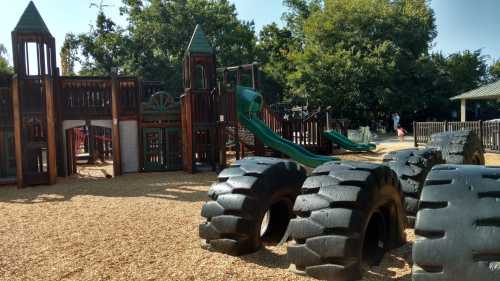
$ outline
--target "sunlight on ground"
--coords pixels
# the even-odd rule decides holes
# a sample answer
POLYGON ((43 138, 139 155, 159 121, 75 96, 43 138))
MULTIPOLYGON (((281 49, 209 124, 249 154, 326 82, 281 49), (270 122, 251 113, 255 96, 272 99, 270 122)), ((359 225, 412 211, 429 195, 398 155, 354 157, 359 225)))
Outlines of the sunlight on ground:
MULTIPOLYGON (((36 187, 18 190, 13 187, 0 188, 0 280, 10 281, 23 280, 201 280, 313 280, 306 277, 296 275, 288 271, 289 264, 286 258, 286 246, 269 246, 256 253, 238 258, 201 250, 197 226, 204 220, 200 215, 202 205, 207 199, 207 190, 216 179, 216 173, 187 174, 182 172, 132 174, 107 180, 100 171, 101 167, 80 169, 80 175, 59 180, 57 185, 36 187)), ((415 238, 413 230, 407 230, 408 244, 387 254, 379 267, 370 267, 363 280, 411 280, 411 243, 415 238)), ((343 153, 341 159, 372 161, 381 161, 383 154, 393 150, 411 147, 411 143, 381 144, 373 153, 343 153)), ((500 164, 500 155, 487 154, 488 165, 500 164)), ((112 171, 112 166, 103 168, 112 171)))

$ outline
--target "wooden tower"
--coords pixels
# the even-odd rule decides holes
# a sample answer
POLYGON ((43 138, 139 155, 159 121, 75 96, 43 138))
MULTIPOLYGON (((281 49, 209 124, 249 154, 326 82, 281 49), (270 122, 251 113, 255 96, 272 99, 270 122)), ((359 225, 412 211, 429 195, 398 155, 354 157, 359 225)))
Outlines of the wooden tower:
POLYGON ((17 180, 18 188, 30 185, 54 184, 57 176, 54 96, 54 78, 56 71, 56 58, 55 41, 40 15, 33 2, 30 2, 12 33, 13 55, 15 74, 12 85, 12 90, 16 162, 17 180))
POLYGON ((200 25, 197 25, 185 54, 183 69, 183 73, 184 93, 181 98, 182 137, 183 143, 183 167, 186 172, 194 172, 203 167, 209 167, 214 171, 216 160, 216 135, 217 131, 216 126, 216 70, 215 53, 200 25))

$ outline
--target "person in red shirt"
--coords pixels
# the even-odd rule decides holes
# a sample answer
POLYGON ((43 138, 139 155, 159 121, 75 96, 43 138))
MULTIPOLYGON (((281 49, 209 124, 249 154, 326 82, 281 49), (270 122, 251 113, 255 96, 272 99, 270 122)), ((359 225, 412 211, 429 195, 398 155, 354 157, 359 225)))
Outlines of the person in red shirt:
POLYGON ((400 142, 404 142, 404 138, 407 133, 407 132, 403 127, 402 129, 401 125, 398 125, 397 130, 397 134, 399 138, 400 142))

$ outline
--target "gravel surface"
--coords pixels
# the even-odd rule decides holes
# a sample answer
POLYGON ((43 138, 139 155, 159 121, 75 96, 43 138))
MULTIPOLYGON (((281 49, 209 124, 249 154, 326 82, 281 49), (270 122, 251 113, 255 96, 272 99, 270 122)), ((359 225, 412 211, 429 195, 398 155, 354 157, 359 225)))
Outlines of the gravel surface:
MULTIPOLYGON (((189 175, 182 172, 141 174, 128 175, 108 180, 101 171, 107 167, 96 169, 89 168, 81 170, 82 177, 62 179, 54 186, 44 186, 19 190, 12 187, 0 188, 0 280, 90 280, 94 281, 117 280, 313 280, 289 272, 285 246, 277 247, 270 246, 254 254, 241 257, 234 257, 202 250, 198 236, 198 226, 203 220, 200 216, 201 207, 207 198, 206 193, 210 184, 217 176, 213 173, 189 175)), ((380 266, 369 269, 363 280, 411 280, 410 260, 411 254, 411 243, 414 239, 413 231, 408 230, 407 235, 410 242, 405 246, 387 254, 380 266)), ((404 145, 391 145, 391 149, 381 146, 375 153, 363 154, 343 154, 342 159, 378 161, 387 150, 400 149, 404 145)), ((500 163, 500 157, 488 155, 488 164, 500 163)))

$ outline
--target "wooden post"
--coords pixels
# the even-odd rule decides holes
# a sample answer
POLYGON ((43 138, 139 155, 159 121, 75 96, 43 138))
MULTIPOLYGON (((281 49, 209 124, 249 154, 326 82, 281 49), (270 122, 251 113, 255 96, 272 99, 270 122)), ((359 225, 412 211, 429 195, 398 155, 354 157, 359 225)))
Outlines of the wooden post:
POLYGON ((138 138, 139 150, 138 148, 139 154, 139 171, 143 172, 144 170, 144 152, 143 131, 143 110, 142 105, 144 97, 143 80, 141 79, 137 79, 137 83, 136 85, 138 93, 138 138))
POLYGON ((112 113, 112 137, 113 159, 113 165, 114 177, 122 175, 121 166, 121 150, 119 120, 119 105, 120 101, 119 96, 120 96, 119 89, 119 82, 117 78, 117 74, 116 71, 112 71, 111 76, 112 113))
POLYGON ((193 152, 193 142, 194 144, 193 135, 192 125, 191 106, 191 93, 185 93, 181 98, 181 111, 182 133, 182 141, 183 161, 183 165, 184 171, 190 173, 194 173, 193 152))
MULTIPOLYGON (((241 149, 239 131, 239 125, 237 105, 236 91, 236 87, 235 86, 234 92, 235 108, 234 106, 235 118, 236 118, 235 123, 235 133, 234 137, 236 153, 236 160, 241 160, 239 159, 244 158, 244 154, 243 156, 241 155, 245 153, 241 149)), ((240 72, 239 67, 236 73, 236 85, 240 85, 241 75, 240 77, 240 72)))
POLYGON ((22 126, 20 100, 19 85, 19 81, 17 75, 12 81, 12 101, 14 124, 15 151, 16 159, 16 168, 17 188, 24 188, 23 171, 23 164, 22 141, 22 126))
POLYGON ((484 125, 482 120, 480 120, 479 123, 479 137, 481 141, 481 145, 484 152, 484 142, 485 144, 483 137, 484 135, 483 130, 484 126, 482 125, 484 125))
POLYGON ((48 168, 49 184, 52 185, 56 183, 57 173, 57 159, 56 144, 55 125, 56 115, 55 117, 54 96, 54 87, 53 80, 49 77, 45 76, 43 81, 45 88, 46 101, 47 123, 47 135, 48 157, 48 168))
POLYGON ((466 122, 466 101, 465 99, 461 99, 461 122, 466 122))
POLYGON ((56 145, 57 149, 56 153, 57 155, 58 171, 58 175, 62 177, 68 175, 67 166, 68 165, 64 165, 66 156, 65 155, 64 139, 63 138, 64 134, 62 126, 62 111, 63 107, 62 105, 61 88, 59 72, 59 68, 55 68, 53 77, 54 93, 54 110, 56 121, 55 125, 56 145))
POLYGON ((417 122, 414 121, 413 124, 413 131, 414 143, 414 147, 418 147, 418 143, 417 138, 418 138, 417 127, 417 122))

